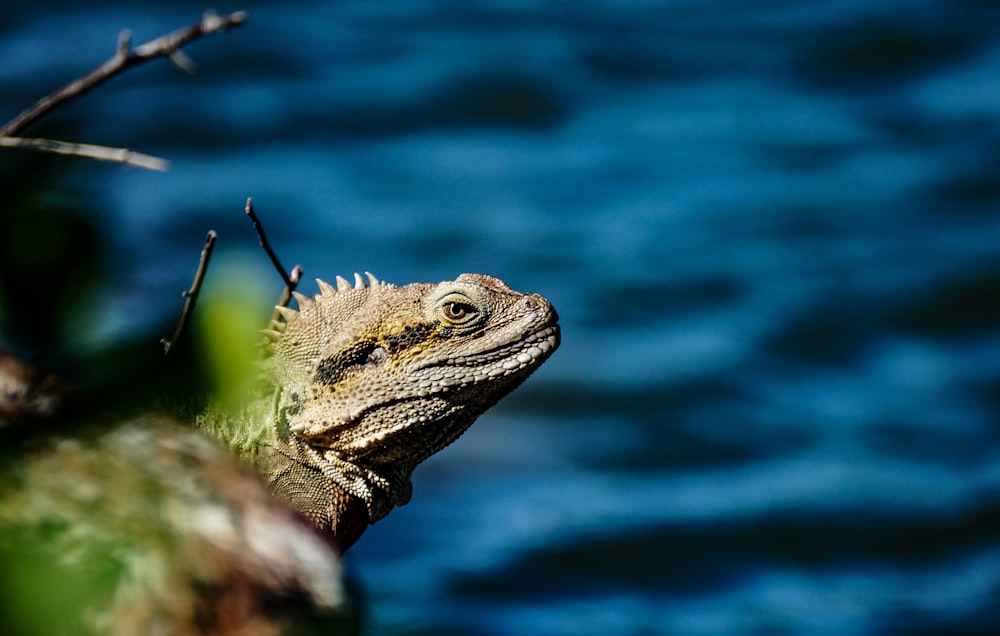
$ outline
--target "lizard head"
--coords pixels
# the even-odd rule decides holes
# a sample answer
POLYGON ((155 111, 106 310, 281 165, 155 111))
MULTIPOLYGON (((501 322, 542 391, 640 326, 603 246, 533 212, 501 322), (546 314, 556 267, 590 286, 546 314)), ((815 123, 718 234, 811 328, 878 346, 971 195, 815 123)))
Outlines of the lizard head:
POLYGON ((357 274, 354 286, 338 276, 336 288, 319 280, 320 293, 312 299, 296 293, 299 311, 283 310, 284 325, 272 325, 272 356, 264 363, 276 388, 275 419, 279 435, 299 439, 334 467, 330 472, 343 475, 344 488, 368 500, 380 489, 398 506, 409 500, 409 480, 413 467, 460 436, 477 417, 526 379, 559 346, 558 316, 548 301, 539 295, 518 293, 494 277, 470 273, 436 285, 419 283, 399 287, 377 281, 370 273, 367 281, 357 274))

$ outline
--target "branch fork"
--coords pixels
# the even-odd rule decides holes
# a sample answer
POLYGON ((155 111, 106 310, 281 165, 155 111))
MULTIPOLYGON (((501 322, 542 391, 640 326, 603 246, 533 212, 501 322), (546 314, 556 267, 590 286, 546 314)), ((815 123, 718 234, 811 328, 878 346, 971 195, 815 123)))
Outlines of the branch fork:
POLYGON ((121 32, 114 55, 87 75, 76 79, 41 99, 0 128, 0 147, 26 148, 38 151, 80 156, 162 171, 170 167, 167 160, 121 148, 18 136, 22 130, 47 113, 94 88, 130 68, 159 57, 166 57, 184 72, 193 73, 197 65, 180 49, 190 42, 244 24, 247 18, 246 12, 238 11, 220 16, 212 12, 206 12, 198 23, 161 36, 135 48, 131 48, 131 33, 127 30, 121 32))

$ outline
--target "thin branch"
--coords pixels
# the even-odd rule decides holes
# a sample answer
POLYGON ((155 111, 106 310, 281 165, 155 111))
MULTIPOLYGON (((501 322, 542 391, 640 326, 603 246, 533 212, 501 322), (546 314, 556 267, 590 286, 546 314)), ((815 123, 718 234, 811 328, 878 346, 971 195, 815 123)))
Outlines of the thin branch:
POLYGON ((249 218, 257 234, 261 246, 269 258, 272 264, 278 272, 287 287, 290 291, 294 291, 295 286, 270 245, 262 226, 253 208, 252 199, 248 197, 245 207, 245 212, 249 218))
POLYGON ((200 23, 166 34, 133 49, 130 48, 131 36, 126 30, 119 37, 116 53, 99 67, 88 74, 71 82, 37 102, 0 128, 0 137, 12 137, 43 115, 63 104, 87 92, 123 71, 158 57, 167 57, 184 70, 189 70, 191 66, 185 55, 177 56, 181 47, 204 36, 211 35, 243 24, 248 16, 245 12, 239 11, 220 16, 212 12, 206 12, 200 23))
POLYGON ((197 65, 191 57, 181 50, 177 50, 168 56, 169 60, 180 70, 190 75, 196 74, 198 69, 197 65))
POLYGON ((23 148, 44 152, 85 157, 100 160, 121 163, 155 171, 165 171, 169 169, 170 162, 162 158, 129 150, 125 148, 116 148, 98 145, 69 142, 43 138, 0 137, 0 147, 23 148))
MULTIPOLYGON (((303 271, 300 265, 295 265, 289 276, 271 247, 261 224, 253 208, 252 199, 248 197, 245 208, 245 212, 250 219, 259 239, 260 244, 285 283, 285 286, 275 307, 286 307, 301 278, 303 271)), ((271 323, 275 323, 281 320, 280 312, 276 308, 271 314, 271 323)))
POLYGON ((180 319, 171 338, 161 340, 165 356, 169 354, 184 332, 189 321, 206 274, 209 262, 216 238, 215 230, 209 230, 201 254, 197 270, 191 287, 182 294, 186 299, 180 319))

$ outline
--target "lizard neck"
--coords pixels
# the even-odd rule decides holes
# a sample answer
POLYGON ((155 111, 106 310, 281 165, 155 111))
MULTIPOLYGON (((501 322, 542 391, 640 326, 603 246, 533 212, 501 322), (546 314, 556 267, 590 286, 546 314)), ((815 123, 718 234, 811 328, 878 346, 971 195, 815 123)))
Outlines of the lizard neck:
POLYGON ((335 496, 331 508, 331 526, 330 531, 332 535, 334 544, 341 555, 362 536, 369 524, 367 505, 362 499, 342 491, 339 496, 335 496))
POLYGON ((287 427, 275 416, 272 397, 250 401, 237 413, 210 407, 196 418, 197 426, 228 447, 243 461, 257 468, 264 478, 272 494, 283 499, 317 526, 332 535, 335 546, 342 552, 355 543, 369 525, 385 516, 393 507, 406 503, 410 494, 409 470, 395 470, 378 473, 345 461, 330 461, 323 456, 324 450, 314 448, 288 432, 287 427))

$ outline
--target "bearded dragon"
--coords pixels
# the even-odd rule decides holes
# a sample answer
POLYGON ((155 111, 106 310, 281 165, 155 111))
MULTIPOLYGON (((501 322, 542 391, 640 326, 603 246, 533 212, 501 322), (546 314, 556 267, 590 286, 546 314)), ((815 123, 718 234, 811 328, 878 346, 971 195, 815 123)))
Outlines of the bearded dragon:
POLYGON ((261 470, 271 490, 329 534, 341 552, 354 543, 369 526, 411 499, 411 474, 417 465, 458 438, 481 414, 519 385, 555 351, 560 341, 558 317, 550 303, 540 295, 519 293, 492 276, 465 273, 456 279, 436 284, 417 283, 399 287, 356 274, 354 284, 338 276, 336 287, 319 279, 320 293, 311 298, 294 292, 299 310, 278 306, 279 317, 265 331, 267 356, 262 365, 270 393, 235 417, 204 417, 200 422, 205 429, 224 440, 261 470))

